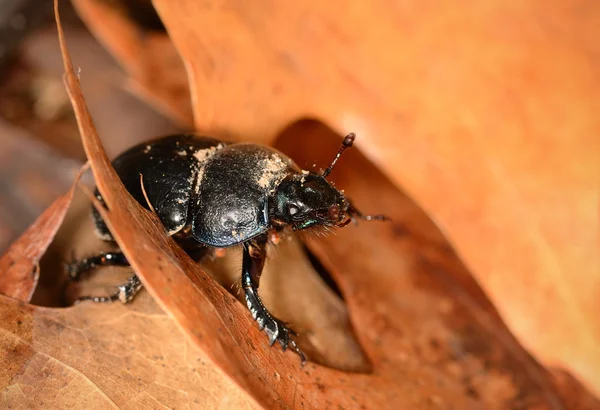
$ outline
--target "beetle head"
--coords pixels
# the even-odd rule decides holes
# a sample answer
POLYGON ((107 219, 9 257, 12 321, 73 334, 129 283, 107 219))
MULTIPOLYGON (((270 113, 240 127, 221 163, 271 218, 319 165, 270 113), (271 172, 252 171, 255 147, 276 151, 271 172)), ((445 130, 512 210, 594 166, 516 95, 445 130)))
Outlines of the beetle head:
POLYGON ((334 159, 329 167, 320 174, 304 171, 299 175, 291 175, 284 179, 280 184, 274 196, 271 206, 273 210, 271 217, 276 224, 291 225, 294 230, 304 229, 313 226, 321 225, 342 227, 348 224, 352 218, 347 212, 351 206, 342 193, 336 189, 325 179, 331 172, 334 166, 344 151, 352 146, 356 135, 350 132, 344 139, 334 159))
POLYGON ((382 221, 389 219, 382 215, 364 215, 350 203, 343 193, 334 188, 326 179, 344 151, 352 146, 355 139, 355 133, 349 133, 344 139, 334 159, 329 167, 319 174, 312 172, 304 171, 300 174, 292 174, 285 178, 279 185, 269 205, 271 212, 271 221, 277 225, 289 225, 295 230, 305 229, 314 226, 329 226, 342 227, 353 221, 360 219, 369 221, 376 220, 382 221))
POLYGON ((349 203, 341 192, 335 189, 322 175, 304 171, 303 173, 288 176, 280 183, 270 205, 272 221, 280 225, 288 225, 297 230, 319 225, 336 226, 340 227, 346 225, 350 220, 347 214, 349 203))

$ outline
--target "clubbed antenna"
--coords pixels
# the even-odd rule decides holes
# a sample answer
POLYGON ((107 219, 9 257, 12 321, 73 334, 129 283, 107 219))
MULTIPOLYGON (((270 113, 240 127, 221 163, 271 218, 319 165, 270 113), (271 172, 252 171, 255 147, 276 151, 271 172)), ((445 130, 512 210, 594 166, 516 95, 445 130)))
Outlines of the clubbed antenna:
POLYGON ((334 166, 345 150, 352 147, 356 136, 354 133, 350 133, 346 135, 334 159, 329 167, 323 172, 322 176, 327 177, 332 171, 334 166))

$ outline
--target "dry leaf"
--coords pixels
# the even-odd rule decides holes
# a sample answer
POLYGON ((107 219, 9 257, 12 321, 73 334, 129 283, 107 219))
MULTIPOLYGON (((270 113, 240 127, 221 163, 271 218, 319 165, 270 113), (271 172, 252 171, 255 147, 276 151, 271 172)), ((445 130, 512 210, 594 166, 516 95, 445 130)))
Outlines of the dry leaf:
MULTIPOLYGON (((371 236, 349 235, 344 244, 337 240, 338 253, 323 254, 333 267, 344 266, 346 273, 340 281, 352 312, 358 335, 373 365, 372 374, 350 374, 311 364, 300 370, 296 359, 269 348, 241 305, 214 282, 172 242, 154 216, 143 210, 126 192, 105 155, 86 108, 63 41, 61 41, 67 75, 66 82, 81 130, 83 142, 100 190, 109 209, 99 208, 120 246, 151 294, 173 318, 185 334, 227 375, 258 403, 270 407, 315 407, 321 404, 346 407, 367 406, 395 408, 399 405, 418 408, 448 403, 461 407, 474 406, 479 397, 460 385, 465 378, 456 378, 456 372, 478 376, 475 389, 493 389, 492 394, 484 394, 497 400, 489 405, 512 403, 560 408, 560 402, 553 392, 543 369, 522 352, 501 327, 489 326, 495 336, 504 333, 497 343, 496 363, 503 367, 480 376, 484 362, 462 350, 461 344, 439 320, 440 307, 432 304, 431 296, 411 305, 404 305, 397 297, 410 289, 418 293, 409 277, 402 226, 370 225, 371 236), (438 363, 455 342, 449 358, 456 365, 445 368, 438 363), (416 327, 411 329, 411 339, 403 346, 401 329, 409 329, 411 320, 416 327), (521 371, 510 374, 504 368, 510 361, 509 356, 521 371), (430 324, 417 314, 419 308, 433 316, 430 324), (518 385, 511 384, 515 374, 527 375, 518 385), (381 255, 385 264, 374 267, 375 255, 381 255), (414 348, 424 344, 434 350, 426 352, 414 348), (362 274, 366 271, 379 272, 374 277, 362 274), (414 336, 420 328, 422 340, 414 336), (382 238, 381 244, 372 238, 382 238)), ((357 168, 364 173, 363 178, 352 178, 364 193, 378 185, 390 200, 390 205, 378 204, 399 220, 398 200, 388 191, 394 189, 364 163, 357 168)), ((422 256, 416 260, 425 265, 433 262, 422 256)), ((451 314, 453 309, 451 300, 445 310, 451 314)), ((356 189, 357 198, 362 199, 360 189, 356 189)))
POLYGON ((98 409, 116 408, 125 409, 154 408, 202 408, 247 409, 253 408, 235 385, 216 371, 198 349, 181 336, 174 324, 147 295, 141 295, 134 305, 126 307, 120 304, 106 305, 83 304, 66 309, 50 309, 23 304, 0 295, 0 404, 2 408, 75 408, 98 409))
MULTIPOLYGON (((361 374, 338 371, 312 363, 301 369, 294 354, 268 348, 265 336, 259 333, 245 308, 200 269, 167 236, 155 217, 139 207, 125 191, 108 161, 92 123, 68 58, 63 38, 61 44, 65 58, 66 82, 77 116, 83 140, 97 183, 109 207, 102 212, 124 252, 165 314, 144 294, 130 306, 85 304, 67 309, 38 308, 0 297, 0 372, 3 405, 78 407, 216 407, 237 408, 259 404, 269 408, 566 408, 553 383, 572 388, 574 394, 590 398, 573 403, 592 409, 600 404, 561 373, 551 376, 521 348, 501 322, 498 315, 430 219, 358 152, 350 152, 333 174, 337 184, 365 211, 384 212, 393 218, 393 224, 362 223, 359 227, 347 227, 325 241, 310 240, 308 244, 337 282, 350 312, 350 320, 370 365, 370 372, 361 374), (174 325, 190 338, 192 344, 180 336, 174 325)), ((301 123, 284 131, 276 144, 305 167, 326 165, 340 140, 329 130, 313 123, 301 123)), ((306 286, 289 283, 285 275, 278 276, 283 283, 310 296, 332 301, 332 295, 309 288, 322 286, 318 280, 306 286)), ((305 333, 310 342, 336 344, 333 335, 324 336, 317 326, 305 333)), ((294 310, 293 291, 273 300, 294 310)), ((299 319, 318 311, 328 304, 312 309, 296 308, 299 319)), ((285 257, 300 258, 297 251, 283 251, 285 257)))
POLYGON ((192 126, 193 122, 190 100, 189 88, 184 66, 178 54, 165 34, 152 32, 144 32, 129 21, 124 12, 112 6, 110 2, 95 0, 74 0, 73 3, 81 18, 86 22, 93 33, 119 61, 130 76, 128 87, 152 103, 165 114, 176 120, 182 125, 188 127, 192 126))
POLYGON ((546 363, 564 366, 600 392, 600 323, 597 319, 600 283, 597 177, 600 129, 594 107, 597 103, 598 35, 600 4, 592 0, 523 3, 519 1, 410 3, 393 6, 386 2, 349 2, 253 3, 225 0, 214 3, 153 1, 186 65, 190 81, 197 129, 215 135, 228 135, 269 142, 284 126, 304 117, 320 118, 340 132, 355 131, 359 136, 358 144, 395 184, 402 187, 427 211, 446 234, 519 340, 546 363))
POLYGON ((72 200, 75 188, 85 168, 79 173, 69 191, 57 199, 21 236, 18 240, 14 242, 0 259, 0 293, 24 302, 30 301, 39 280, 39 261, 54 237, 64 218, 68 208, 72 200))

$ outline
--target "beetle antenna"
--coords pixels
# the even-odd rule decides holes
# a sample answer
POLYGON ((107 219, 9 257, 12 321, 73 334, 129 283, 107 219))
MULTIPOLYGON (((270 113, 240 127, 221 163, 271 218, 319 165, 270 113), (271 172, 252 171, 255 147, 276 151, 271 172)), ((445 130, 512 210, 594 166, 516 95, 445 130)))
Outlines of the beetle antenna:
POLYGON ((366 215, 361 212, 357 209, 350 203, 348 208, 348 212, 351 219, 356 226, 357 222, 357 218, 366 221, 391 221, 391 218, 384 215, 379 214, 373 215, 366 215))
POLYGON ((334 159, 331 164, 322 174, 325 179, 332 171, 334 166, 345 150, 352 147, 356 136, 355 133, 348 133, 345 137, 334 159))

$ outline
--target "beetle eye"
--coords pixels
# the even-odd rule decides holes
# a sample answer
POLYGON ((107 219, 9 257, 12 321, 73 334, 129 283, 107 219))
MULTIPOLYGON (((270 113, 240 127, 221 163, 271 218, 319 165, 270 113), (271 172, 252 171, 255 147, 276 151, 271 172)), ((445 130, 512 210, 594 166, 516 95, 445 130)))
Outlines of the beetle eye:
POLYGON ((288 208, 288 213, 291 217, 299 212, 299 208, 297 206, 293 205, 289 205, 288 208))
POLYGON ((328 209, 328 216, 331 221, 337 221, 339 218, 340 214, 340 210, 339 206, 335 205, 331 205, 328 209))

